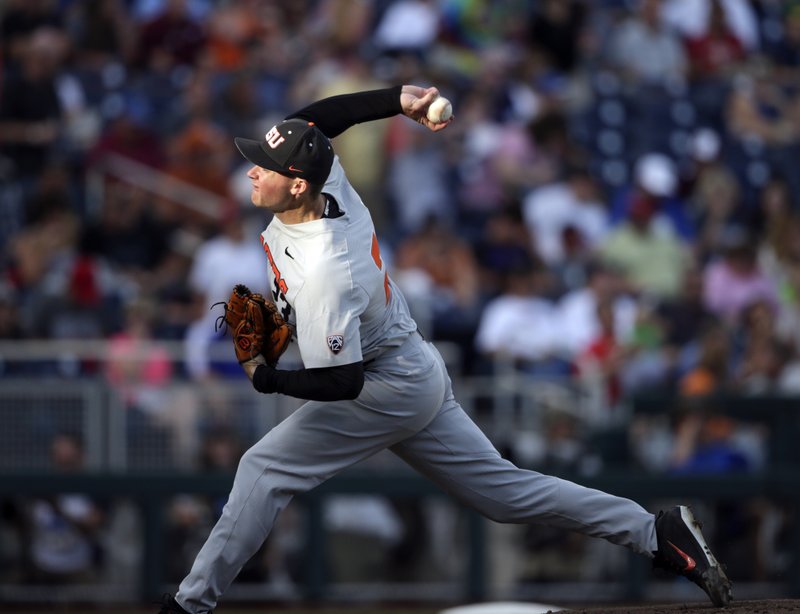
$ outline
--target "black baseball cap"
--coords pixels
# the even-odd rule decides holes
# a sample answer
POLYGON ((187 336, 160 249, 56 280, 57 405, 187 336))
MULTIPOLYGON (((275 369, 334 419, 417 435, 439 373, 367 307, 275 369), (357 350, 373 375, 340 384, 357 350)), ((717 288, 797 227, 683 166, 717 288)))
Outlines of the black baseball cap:
POLYGON ((287 119, 272 127, 263 140, 255 140, 238 137, 234 139, 236 146, 245 159, 258 166, 284 174, 304 179, 314 184, 323 184, 327 178, 333 162, 334 154, 330 141, 314 123, 301 119, 287 119))

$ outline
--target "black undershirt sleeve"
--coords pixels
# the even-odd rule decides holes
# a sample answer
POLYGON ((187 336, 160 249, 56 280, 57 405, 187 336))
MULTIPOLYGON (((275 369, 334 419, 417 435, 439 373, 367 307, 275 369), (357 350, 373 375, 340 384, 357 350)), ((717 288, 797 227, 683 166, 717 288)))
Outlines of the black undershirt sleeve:
POLYGON ((254 387, 259 393, 279 393, 306 400, 331 401, 354 399, 360 394, 364 384, 364 375, 363 362, 359 362, 333 367, 296 370, 278 370, 266 365, 261 365, 255 370, 252 381, 254 387))
POLYGON ((349 128, 360 123, 391 117, 403 112, 400 100, 402 85, 388 88, 366 91, 329 97, 315 102, 290 115, 285 119, 298 118, 313 121, 328 138, 334 138, 349 128))

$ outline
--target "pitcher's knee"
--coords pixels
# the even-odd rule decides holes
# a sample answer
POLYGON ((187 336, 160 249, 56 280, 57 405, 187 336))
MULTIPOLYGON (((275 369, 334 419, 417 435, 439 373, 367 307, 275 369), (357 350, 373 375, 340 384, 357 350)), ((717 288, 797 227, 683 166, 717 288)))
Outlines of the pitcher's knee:
POLYGON ((292 496, 303 493, 315 487, 325 479, 319 476, 313 467, 305 467, 285 461, 270 454, 264 454, 251 449, 244 453, 240 460, 236 476, 237 481, 241 480, 242 484, 258 482, 259 488, 272 496, 292 496))

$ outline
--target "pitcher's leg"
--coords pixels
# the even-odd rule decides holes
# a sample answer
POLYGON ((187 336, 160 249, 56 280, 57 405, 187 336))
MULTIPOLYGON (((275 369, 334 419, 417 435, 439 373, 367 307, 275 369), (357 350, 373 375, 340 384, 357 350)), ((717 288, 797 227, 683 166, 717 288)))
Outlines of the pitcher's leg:
POLYGON ((440 407, 446 391, 445 377, 437 365, 437 356, 420 338, 414 337, 394 352, 388 352, 377 361, 381 369, 368 371, 362 393, 357 400, 325 403, 307 402, 245 453, 239 465, 231 494, 222 515, 197 557, 191 571, 181 585, 176 598, 186 610, 193 613, 210 611, 244 565, 266 539, 277 515, 288 503, 293 495, 309 490, 345 468, 407 437, 428 423, 440 407), (399 389, 408 390, 408 394, 397 395, 399 389))
POLYGON ((352 401, 331 403, 308 402, 274 428, 243 455, 238 467, 230 495, 222 514, 196 558, 191 570, 179 587, 176 599, 189 613, 210 612, 245 564, 266 539, 278 514, 296 494, 308 491, 346 467, 379 451, 409 433, 395 431, 389 417, 375 415, 368 417, 352 401), (370 437, 358 437, 358 428, 367 429, 366 420, 372 430, 370 437))
POLYGON ((558 478, 519 468, 501 456, 482 432, 451 397, 433 421, 419 433, 393 446, 392 451, 454 496, 486 516, 499 522, 520 523, 538 523, 572 530, 595 537, 601 537, 650 557, 657 548, 654 517, 635 502, 558 478))

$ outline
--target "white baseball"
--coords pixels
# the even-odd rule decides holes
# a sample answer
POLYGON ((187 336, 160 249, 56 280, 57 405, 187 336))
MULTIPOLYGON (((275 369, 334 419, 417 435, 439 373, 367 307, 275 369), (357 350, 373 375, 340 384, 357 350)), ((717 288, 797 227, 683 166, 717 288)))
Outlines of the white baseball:
POLYGON ((452 106, 450 101, 446 97, 439 96, 428 106, 427 115, 428 120, 434 123, 440 123, 445 122, 452 116, 452 106))

